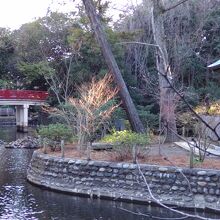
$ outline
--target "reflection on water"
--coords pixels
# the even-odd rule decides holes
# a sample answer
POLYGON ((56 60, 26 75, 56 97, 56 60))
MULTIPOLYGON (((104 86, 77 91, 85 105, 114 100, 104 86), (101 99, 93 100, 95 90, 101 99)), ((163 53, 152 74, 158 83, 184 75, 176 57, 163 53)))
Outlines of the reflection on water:
MULTIPOLYGON (((125 203, 86 198, 77 197, 49 191, 32 185, 26 181, 26 170, 33 151, 25 149, 6 149, 0 146, 0 220, 6 219, 9 220, 62 220, 131 220, 152 219, 154 218, 132 214, 132 212, 144 213, 159 217, 171 219, 175 216, 166 210, 149 206, 137 205, 125 203), (121 209, 129 209, 131 212, 126 212, 121 209)), ((217 218, 219 216, 213 216, 217 218)))
POLYGON ((28 132, 28 133, 17 132, 17 130, 16 126, 0 126, 0 140, 3 140, 7 142, 15 141, 15 140, 26 137, 28 135, 33 135, 35 132, 35 128, 33 127, 29 127, 28 132))

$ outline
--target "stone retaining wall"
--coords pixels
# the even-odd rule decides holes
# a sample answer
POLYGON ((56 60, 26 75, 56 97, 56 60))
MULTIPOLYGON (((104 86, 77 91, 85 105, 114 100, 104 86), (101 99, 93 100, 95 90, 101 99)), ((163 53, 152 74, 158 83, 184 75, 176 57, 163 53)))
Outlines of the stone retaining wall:
POLYGON ((123 200, 149 202, 153 201, 149 195, 146 183, 147 182, 156 198, 169 205, 177 205, 181 207, 216 208, 220 209, 220 171, 216 170, 192 169, 184 169, 171 167, 148 165, 139 165, 128 163, 118 163, 99 161, 91 161, 54 157, 35 151, 30 164, 27 175, 28 180, 33 183, 39 185, 53 189, 76 194, 102 198, 110 198, 116 200, 123 200))

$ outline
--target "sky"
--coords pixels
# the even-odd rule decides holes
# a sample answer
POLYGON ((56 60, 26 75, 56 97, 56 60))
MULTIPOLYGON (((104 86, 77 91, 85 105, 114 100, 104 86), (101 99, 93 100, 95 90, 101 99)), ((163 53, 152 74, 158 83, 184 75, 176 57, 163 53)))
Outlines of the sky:
MULTIPOLYGON (((65 6, 62 6, 56 2, 60 1, 58 0, 0 0, 0 27, 6 27, 12 29, 18 29, 22 24, 33 21, 34 20, 39 17, 45 16, 47 14, 48 8, 49 7, 53 10, 58 11, 62 11, 71 10, 71 6, 74 10, 74 5, 72 0, 68 2, 72 2, 65 6)), ((125 5, 133 3, 135 5, 137 1, 141 1, 139 0, 112 0, 112 2, 114 6, 114 8, 121 8, 125 5)), ((113 14, 116 18, 120 12, 115 10, 111 10, 113 14)))

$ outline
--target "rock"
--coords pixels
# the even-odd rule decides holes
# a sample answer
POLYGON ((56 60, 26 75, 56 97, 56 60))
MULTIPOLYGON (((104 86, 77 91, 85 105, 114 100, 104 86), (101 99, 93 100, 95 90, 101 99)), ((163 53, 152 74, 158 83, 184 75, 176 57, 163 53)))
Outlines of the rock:
POLYGON ((18 140, 5 144, 5 148, 19 148, 34 149, 39 148, 39 140, 37 138, 29 136, 26 137, 21 139, 18 139, 18 140))
POLYGON ((202 170, 203 171, 198 171, 197 174, 199 176, 203 176, 207 174, 207 172, 202 170))
POLYGON ((199 182, 198 181, 198 185, 203 187, 207 185, 207 182, 201 182, 203 181, 199 182))
POLYGON ((6 143, 2 140, 0 140, 0 146, 6 145, 4 144, 6 143))

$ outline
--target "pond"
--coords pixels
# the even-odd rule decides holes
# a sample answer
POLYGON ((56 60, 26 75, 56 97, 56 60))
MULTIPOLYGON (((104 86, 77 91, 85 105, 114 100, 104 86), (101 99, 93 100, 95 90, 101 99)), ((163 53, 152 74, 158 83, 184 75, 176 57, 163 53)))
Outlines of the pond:
MULTIPOLYGON (((69 195, 51 191, 34 186, 26 181, 26 171, 33 152, 33 150, 21 149, 6 149, 0 145, 0 219, 15 220, 35 220, 39 219, 52 220, 113 220, 123 220, 156 219, 149 216, 155 216, 158 218, 167 219, 171 219, 175 217, 180 217, 173 214, 164 209, 147 205, 140 205, 121 202, 86 198, 69 195), (139 215, 133 214, 132 212, 142 213, 139 215), (142 216, 141 214, 146 214, 150 217, 142 216)), ((8 141, 16 138, 16 129, 12 128, 0 129, 0 138, 8 141)), ((216 215, 212 215, 212 217, 219 218, 216 215)))

